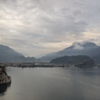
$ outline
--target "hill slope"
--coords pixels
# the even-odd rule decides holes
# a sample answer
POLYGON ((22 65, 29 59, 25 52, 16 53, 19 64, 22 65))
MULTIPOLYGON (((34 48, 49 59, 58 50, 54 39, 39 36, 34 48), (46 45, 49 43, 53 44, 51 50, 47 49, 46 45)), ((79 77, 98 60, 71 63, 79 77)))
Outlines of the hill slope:
POLYGON ((86 56, 78 55, 80 56, 66 56, 54 59, 50 61, 50 63, 57 64, 69 64, 74 65, 78 67, 90 67, 94 65, 94 62, 90 57, 86 56))
POLYGON ((98 46, 95 44, 91 42, 87 42, 89 43, 80 44, 82 43, 75 43, 71 46, 67 48, 65 48, 65 49, 58 52, 54 53, 53 54, 44 56, 39 59, 42 61, 51 61, 53 59, 67 55, 67 56, 80 55, 86 55, 92 58, 96 61, 98 61, 98 59, 97 55, 100 54, 100 46, 98 46))
POLYGON ((32 61, 37 60, 33 57, 34 58, 27 57, 29 58, 25 58, 24 56, 17 52, 7 46, 0 45, 0 62, 5 62, 18 61, 23 61, 21 62, 26 61, 32 61))

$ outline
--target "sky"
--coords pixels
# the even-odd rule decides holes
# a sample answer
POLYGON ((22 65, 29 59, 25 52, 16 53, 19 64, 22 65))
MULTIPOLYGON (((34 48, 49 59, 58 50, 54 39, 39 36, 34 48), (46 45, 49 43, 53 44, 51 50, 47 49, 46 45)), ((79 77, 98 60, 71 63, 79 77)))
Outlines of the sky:
POLYGON ((100 45, 100 0, 0 0, 0 44, 8 46, 19 52, 26 56, 32 56, 37 57, 40 55, 58 51, 68 47, 74 43, 75 42, 89 41, 92 42, 97 43, 95 44, 100 45))

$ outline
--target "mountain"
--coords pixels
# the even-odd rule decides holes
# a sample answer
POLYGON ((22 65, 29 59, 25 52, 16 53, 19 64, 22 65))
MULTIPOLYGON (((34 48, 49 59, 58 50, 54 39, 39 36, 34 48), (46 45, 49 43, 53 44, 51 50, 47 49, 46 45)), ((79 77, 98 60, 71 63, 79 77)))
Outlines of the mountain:
POLYGON ((32 58, 30 57, 26 58, 22 55, 14 50, 8 47, 9 46, 0 45, 0 62, 8 62, 17 61, 15 62, 19 61, 23 61, 21 62, 26 61, 35 61, 36 60, 33 56, 32 58))
POLYGON ((99 63, 100 65, 100 54, 98 54, 92 57, 93 60, 94 58, 95 63, 99 63))
POLYGON ((32 57, 27 57, 26 60, 28 62, 32 62, 36 61, 36 58, 32 57))
POLYGON ((39 59, 42 61, 48 61, 48 62, 52 60, 53 59, 67 55, 67 56, 71 56, 75 55, 73 56, 78 55, 86 55, 94 59, 96 63, 99 59, 97 58, 99 58, 98 55, 99 53, 100 55, 100 46, 97 46, 95 43, 89 42, 86 43, 73 43, 72 46, 69 47, 64 49, 65 50, 62 50, 58 52, 52 53, 54 54, 44 56, 39 59))
POLYGON ((80 56, 65 56, 51 60, 50 63, 57 64, 68 64, 73 65, 77 67, 92 67, 94 64, 94 62, 90 57, 86 56, 78 55, 80 56))

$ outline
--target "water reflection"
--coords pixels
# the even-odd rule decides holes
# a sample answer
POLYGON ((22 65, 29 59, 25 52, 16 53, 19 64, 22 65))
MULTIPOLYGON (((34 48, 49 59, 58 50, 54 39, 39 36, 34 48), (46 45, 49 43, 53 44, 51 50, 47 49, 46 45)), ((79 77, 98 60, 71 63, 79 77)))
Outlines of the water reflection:
POLYGON ((4 95, 4 94, 11 85, 11 83, 6 84, 0 85, 0 95, 4 95))

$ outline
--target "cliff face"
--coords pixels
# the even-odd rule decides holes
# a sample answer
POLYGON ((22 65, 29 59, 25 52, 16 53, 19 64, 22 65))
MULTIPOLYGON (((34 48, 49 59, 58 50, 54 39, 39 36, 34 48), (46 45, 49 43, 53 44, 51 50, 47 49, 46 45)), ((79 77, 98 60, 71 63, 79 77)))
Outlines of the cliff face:
POLYGON ((6 70, 6 68, 4 67, 0 67, 0 85, 3 84, 10 83, 11 81, 11 77, 7 75, 6 70))

